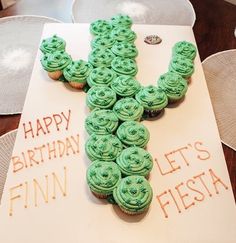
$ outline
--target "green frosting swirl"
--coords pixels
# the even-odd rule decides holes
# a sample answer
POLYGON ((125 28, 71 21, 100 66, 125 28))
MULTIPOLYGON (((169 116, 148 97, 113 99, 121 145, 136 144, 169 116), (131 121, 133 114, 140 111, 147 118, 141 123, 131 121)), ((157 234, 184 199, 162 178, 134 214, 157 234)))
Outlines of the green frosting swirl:
POLYGON ((186 58, 190 58, 188 59, 194 60, 196 56, 196 48, 192 43, 185 41, 179 41, 181 42, 177 42, 174 46, 172 50, 173 51, 173 55, 177 55, 176 54, 184 56, 186 58))
POLYGON ((153 194, 152 189, 150 185, 146 179, 142 176, 134 175, 133 176, 129 176, 122 179, 114 190, 113 192, 113 196, 116 202, 119 206, 122 209, 127 212, 134 213, 141 213, 147 210, 152 200, 153 194))
POLYGON ((113 108, 113 110, 117 116, 121 121, 128 121, 132 120, 139 121, 141 118, 144 110, 142 105, 139 104, 135 99, 126 97, 128 98, 123 98, 116 102, 116 103, 113 108))
POLYGON ((137 93, 135 97, 138 102, 144 107, 144 110, 151 111, 157 111, 161 110, 166 107, 168 103, 168 99, 167 96, 163 90, 152 85, 148 85, 150 86, 144 87, 137 93))
POLYGON ((137 37, 136 33, 130 29, 129 29, 125 27, 116 27, 118 28, 114 28, 111 33, 111 37, 118 41, 134 42, 137 37))
POLYGON ((169 71, 176 73, 180 75, 184 78, 190 78, 194 71, 194 66, 192 60, 186 58, 180 55, 174 55, 172 59, 169 66, 169 71))
POLYGON ((86 82, 87 78, 92 70, 92 65, 82 60, 77 60, 79 61, 72 61, 63 71, 64 76, 68 81, 81 82, 86 82))
POLYGON ((111 82, 111 87, 119 96, 124 97, 129 97, 133 96, 140 90, 141 86, 139 82, 131 76, 127 75, 122 75, 120 76, 119 76, 111 82))
POLYGON ((158 81, 158 85, 166 94, 170 102, 171 101, 176 101, 180 99, 184 96, 187 91, 188 85, 187 86, 187 81, 181 76, 176 73, 173 73, 169 72, 160 76, 160 77, 158 81))
POLYGON ((96 161, 89 166, 87 170, 87 181, 88 185, 92 191, 98 194, 106 195, 110 195, 112 194, 114 189, 120 181, 121 179, 121 173, 116 163, 112 162, 106 162, 96 161))
POLYGON ((118 138, 114 135, 110 134, 104 135, 100 135, 92 134, 88 140, 87 141, 85 147, 86 153, 92 162, 93 161, 97 160, 108 161, 115 161, 116 159, 120 154, 123 148, 122 144, 118 138))
POLYGON ((45 39, 43 39, 40 46, 40 50, 45 54, 47 53, 51 53, 57 51, 65 51, 66 42, 60 37, 56 36, 58 35, 53 35, 52 37, 45 39))
POLYGON ((118 27, 122 26, 123 27, 130 28, 132 24, 132 19, 127 15, 118 14, 118 15, 113 16, 111 19, 111 23, 113 27, 118 27))
POLYGON ((99 110, 95 109, 95 110, 90 113, 90 114, 86 119, 85 123, 85 127, 88 133, 91 134, 95 133, 96 134, 101 134, 101 135, 113 133, 117 128, 118 126, 118 119, 112 110, 99 110))
POLYGON ((108 68, 104 67, 100 67, 93 69, 88 78, 88 80, 87 80, 90 87, 97 85, 98 86, 109 86, 113 79, 115 79, 116 75, 116 73, 112 70, 108 68))
POLYGON ((127 42, 117 42, 112 46, 111 50, 115 55, 127 58, 134 58, 138 55, 138 51, 136 47, 133 43, 127 42))
POLYGON ((97 20, 93 22, 90 25, 90 30, 91 34, 96 35, 104 35, 109 34, 110 31, 111 33, 112 27, 109 23, 108 21, 104 20, 97 20))
POLYGON ((112 60, 111 65, 112 69, 118 74, 123 75, 121 74, 134 76, 136 75, 138 70, 136 62, 133 59, 121 57, 116 57, 112 60))
POLYGON ((104 86, 94 86, 88 91, 86 101, 87 104, 90 109, 99 108, 106 109, 111 107, 116 101, 116 94, 113 90, 108 87, 104 86))
POLYGON ((103 66, 106 67, 110 67, 111 65, 111 63, 115 56, 111 51, 110 49, 98 48, 94 49, 93 49, 89 56, 89 62, 95 67, 103 66))
POLYGON ((126 121, 120 125, 117 131, 117 136, 120 140, 125 146, 136 146, 144 148, 147 144, 149 140, 150 136, 148 129, 142 124, 140 122, 132 121, 126 121))
POLYGON ((108 35, 98 36, 92 40, 91 44, 92 48, 111 48, 115 42, 115 38, 114 40, 110 35, 106 34, 108 35))
POLYGON ((62 70, 70 64, 72 60, 71 59, 71 58, 66 52, 62 51, 56 51, 52 53, 48 53, 43 56, 40 61, 43 67, 46 71, 51 72, 59 70, 62 70))
POLYGON ((133 146, 123 150, 119 157, 116 159, 116 163, 117 163, 123 175, 127 176, 132 175, 136 175, 147 176, 151 170, 153 166, 153 159, 149 152, 141 148, 133 146))

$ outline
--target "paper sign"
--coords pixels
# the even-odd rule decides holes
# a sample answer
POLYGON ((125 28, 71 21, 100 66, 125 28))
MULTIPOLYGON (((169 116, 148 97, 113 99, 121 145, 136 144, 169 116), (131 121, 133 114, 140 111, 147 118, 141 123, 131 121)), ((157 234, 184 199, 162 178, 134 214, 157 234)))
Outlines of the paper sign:
MULTIPOLYGON (((88 136, 84 128, 84 121, 89 112, 85 101, 86 93, 71 88, 68 84, 51 80, 41 66, 40 61, 41 54, 39 51, 35 63, 10 165, 0 210, 0 242, 9 243, 105 243, 152 243, 156 242, 169 243, 234 243, 236 238, 236 209, 230 182, 218 132, 199 56, 195 60, 195 70, 185 98, 182 102, 166 108, 164 114, 155 121, 144 121, 151 135, 147 148, 154 158, 154 166, 149 179, 154 195, 150 208, 146 214, 135 216, 128 216, 122 213, 117 206, 95 198, 91 193, 86 183, 86 170, 90 163, 84 151, 84 146, 88 136)), ((177 42, 183 40, 195 43, 191 27, 177 26, 133 25, 138 37, 136 43, 139 53, 137 60, 138 70, 137 78, 142 85, 156 84, 159 76, 168 70, 173 45, 177 42), (152 46, 145 43, 143 38, 152 34, 158 34, 163 40, 161 44, 152 46)), ((44 29, 42 39, 56 34, 65 39, 67 44, 66 49, 74 60, 82 59, 86 60, 90 51, 90 43, 89 24, 47 24, 44 29)))

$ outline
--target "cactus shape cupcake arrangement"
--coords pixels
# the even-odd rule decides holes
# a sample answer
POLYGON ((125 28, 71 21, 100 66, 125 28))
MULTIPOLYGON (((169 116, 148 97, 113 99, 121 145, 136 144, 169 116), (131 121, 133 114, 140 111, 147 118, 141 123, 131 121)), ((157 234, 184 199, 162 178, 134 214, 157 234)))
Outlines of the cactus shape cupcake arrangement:
POLYGON ((90 32, 93 37, 90 44, 92 49, 88 57, 88 61, 80 60, 72 60, 65 50, 66 42, 60 37, 55 35, 42 41, 40 48, 43 54, 41 64, 51 78, 56 80, 64 76, 64 81, 68 81, 71 86, 78 89, 85 87, 87 91, 86 104, 90 112, 85 121, 85 128, 89 136, 85 144, 85 152, 91 163, 87 169, 86 178, 89 189, 97 198, 104 199, 117 205, 125 214, 134 215, 146 212, 151 204, 153 196, 153 191, 148 179, 153 167, 153 159, 150 153, 146 150, 150 138, 150 134, 146 126, 141 123, 142 119, 158 118, 158 114, 166 108, 169 103, 177 102, 183 98, 187 92, 189 80, 194 71, 194 59, 197 53, 196 48, 192 43, 185 41, 179 41, 172 47, 172 56, 167 72, 161 75, 157 80, 157 85, 151 85, 143 87, 135 77, 138 72, 138 66, 136 60, 138 52, 135 42, 137 35, 131 28, 133 21, 128 15, 119 14, 108 20, 97 20, 90 24, 90 32))

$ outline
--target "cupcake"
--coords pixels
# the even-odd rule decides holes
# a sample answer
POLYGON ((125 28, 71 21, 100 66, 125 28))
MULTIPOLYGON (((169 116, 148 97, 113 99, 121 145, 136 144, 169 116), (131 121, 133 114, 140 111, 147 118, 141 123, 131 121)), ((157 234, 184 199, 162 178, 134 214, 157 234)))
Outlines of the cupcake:
POLYGON ((94 68, 90 74, 87 81, 89 86, 91 87, 96 86, 110 86, 110 83, 115 79, 117 75, 116 74, 114 71, 108 68, 104 67, 97 67, 99 68, 94 68))
POLYGON ((136 62, 133 59, 121 57, 116 57, 112 60, 111 65, 112 69, 119 75, 127 75, 134 76, 136 75, 138 70, 136 62))
POLYGON ((125 147, 133 146, 137 146, 143 148, 145 148, 149 140, 150 136, 148 129, 142 124, 140 122, 132 121, 126 121, 120 125, 117 131, 117 136, 122 143, 123 143, 125 147))
POLYGON ((115 39, 114 39, 108 34, 106 35, 98 36, 92 40, 91 45, 92 48, 110 48, 114 45, 115 41, 115 39))
POLYGON ((92 50, 92 51, 89 55, 89 63, 90 63, 95 67, 110 67, 111 65, 111 63, 115 56, 111 51, 110 49, 98 48, 96 48, 92 50))
POLYGON ((111 32, 111 37, 117 41, 121 42, 122 41, 130 42, 134 42, 137 37, 136 33, 130 29, 125 27, 116 27, 118 28, 114 28, 111 32))
POLYGON ((87 131, 89 134, 93 134, 93 133, 102 135, 107 134, 109 134, 115 132, 118 126, 118 119, 114 112, 111 110, 96 109, 92 111, 86 119, 85 123, 85 127, 87 131))
POLYGON ((75 88, 82 89, 85 85, 87 81, 87 79, 89 75, 92 70, 92 65, 82 60, 77 60, 79 61, 72 61, 63 71, 64 76, 71 86, 75 88))
POLYGON ((117 117, 122 121, 140 121, 141 118, 144 110, 142 105, 139 104, 135 99, 127 97, 128 98, 123 98, 116 102, 116 103, 113 108, 113 110, 117 117))
POLYGON ((133 43, 122 41, 124 42, 117 42, 112 46, 111 51, 116 55, 121 57, 130 58, 134 58, 138 55, 138 51, 136 47, 133 43))
POLYGON ((111 25, 114 27, 121 27, 130 28, 132 24, 132 19, 127 15, 120 14, 113 16, 111 19, 111 25))
POLYGON ((90 33, 96 36, 99 35, 99 36, 102 35, 106 35, 110 33, 112 29, 112 27, 109 23, 108 21, 104 20, 97 20, 93 22, 90 25, 90 33))
POLYGON ((145 116, 149 117, 149 118, 157 116, 167 105, 168 104, 168 100, 167 96, 163 90, 152 85, 146 87, 144 87, 137 93, 135 97, 139 104, 140 103, 144 108, 144 110, 145 116))
POLYGON ((113 190, 114 190, 121 179, 121 173, 116 163, 112 162, 103 162, 97 161, 93 163, 88 167, 86 176, 88 185, 93 194, 97 197, 100 198, 104 199, 113 194, 113 190))
POLYGON ((121 75, 114 79, 113 79, 111 83, 111 87, 116 93, 119 97, 131 97, 135 95, 141 88, 141 86, 139 82, 131 76, 127 75, 121 75))
POLYGON ((169 65, 169 71, 172 72, 176 73, 180 75, 184 78, 186 79, 190 78, 194 71, 194 66, 193 61, 181 55, 176 55, 174 56, 173 56, 171 61, 169 65))
POLYGON ((48 72, 48 76, 53 79, 56 80, 58 80, 61 76, 63 72, 63 71, 71 62, 72 61, 71 58, 66 52, 62 51, 56 51, 52 53, 48 53, 43 56, 40 61, 45 71, 46 70, 48 72))
POLYGON ((52 53, 56 51, 65 51, 66 42, 60 37, 56 36, 58 35, 53 35, 52 37, 45 39, 43 39, 40 46, 40 50, 45 54, 48 53, 52 53))
POLYGON ((180 55, 193 61, 195 59, 196 55, 196 49, 195 45, 192 44, 192 43, 185 41, 179 41, 181 42, 177 42, 172 49, 172 52, 173 56, 178 55, 180 55))
POLYGON ((111 134, 103 135, 92 134, 87 141, 85 145, 85 150, 87 155, 91 161, 99 160, 106 161, 115 161, 122 151, 123 147, 121 142, 120 141, 116 136, 111 134))
POLYGON ((142 176, 137 175, 133 175, 124 178, 119 182, 117 186, 113 191, 113 195, 114 199, 122 211, 130 215, 134 215, 143 213, 147 211, 151 203, 153 195, 152 189, 148 181, 142 176))
POLYGON ((159 80, 158 81, 158 87, 160 87, 166 94, 168 98, 169 103, 171 103, 175 102, 179 100, 184 96, 187 91, 188 85, 187 86, 187 81, 181 76, 179 74, 175 73, 168 72, 160 76, 159 80))
POLYGON ((90 109, 91 110, 93 110, 95 108, 99 108, 104 109, 111 108, 116 101, 116 94, 111 88, 104 86, 95 86, 90 89, 89 90, 87 94, 86 101, 87 104, 90 109))
POLYGON ((118 165, 121 172, 124 176, 137 175, 138 175, 146 177, 148 176, 153 166, 153 159, 149 152, 141 148, 133 146, 128 148, 124 149, 120 155, 116 160, 117 165, 118 165))

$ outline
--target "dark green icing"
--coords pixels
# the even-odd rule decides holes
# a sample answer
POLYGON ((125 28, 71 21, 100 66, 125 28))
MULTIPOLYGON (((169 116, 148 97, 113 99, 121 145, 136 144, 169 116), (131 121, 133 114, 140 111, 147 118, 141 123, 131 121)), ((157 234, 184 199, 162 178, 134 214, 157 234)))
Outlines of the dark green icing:
POLYGON ((89 55, 89 62, 95 67, 110 67, 111 65, 111 63, 115 56, 111 51, 110 49, 98 48, 96 48, 92 50, 92 51, 89 55))
POLYGON ((90 25, 90 30, 91 34, 96 35, 104 35, 109 34, 109 33, 112 29, 112 27, 108 21, 104 20, 97 20, 93 22, 90 25))
POLYGON ((48 53, 43 56, 40 61, 43 67, 46 71, 51 72, 59 70, 61 70, 61 71, 71 63, 71 58, 66 52, 62 51, 56 51, 52 53, 48 53))
POLYGON ((116 101, 116 93, 110 88, 106 86, 94 86, 87 92, 86 103, 90 109, 99 108, 106 109, 112 107, 113 105, 116 101))
POLYGON ((112 194, 114 189, 120 181, 121 179, 121 173, 116 163, 112 162, 106 162, 96 161, 89 166, 87 170, 87 181, 88 185, 92 191, 98 194, 105 195, 110 195, 112 194))
POLYGON ((133 96, 140 90, 141 86, 139 82, 131 76, 127 75, 121 75, 119 76, 111 82, 111 87, 116 93, 118 95, 121 97, 131 97, 133 96))
POLYGON ((85 147, 86 153, 90 160, 93 161, 97 160, 108 161, 115 161, 122 151, 123 147, 121 142, 120 141, 116 136, 111 134, 103 135, 92 134, 87 141, 85 147))
POLYGON ((108 134, 112 133, 117 129, 118 125, 118 119, 114 112, 111 110, 110 110, 96 109, 92 111, 86 119, 85 123, 85 127, 88 133, 91 134, 96 133, 94 134, 99 134, 103 135, 104 134, 108 134))
POLYGON ((122 41, 124 42, 117 42, 112 46, 111 50, 115 55, 127 58, 134 58, 138 55, 138 51, 136 47, 133 43, 122 41))
POLYGON ((136 75, 138 70, 136 62, 133 59, 121 57, 116 57, 112 60, 111 65, 112 68, 117 74, 122 75, 129 75, 134 76, 136 75))
POLYGON ((53 35, 52 37, 45 39, 43 39, 40 46, 40 50, 45 54, 48 53, 52 53, 56 51, 65 51, 65 48, 66 44, 64 40, 60 37, 56 36, 58 35, 53 35))
POLYGON ((138 102, 143 106, 145 110, 150 111, 159 111, 166 107, 168 103, 168 99, 167 96, 164 91, 157 87, 152 85, 148 85, 150 86, 144 87, 137 93, 135 97, 138 102))
POLYGON ((120 140, 125 146, 137 146, 143 148, 145 148, 149 140, 150 136, 148 129, 142 124, 140 122, 134 121, 126 121, 120 125, 117 131, 117 136, 120 140))
POLYGON ((141 213, 147 210, 152 200, 153 194, 152 189, 149 183, 143 176, 133 175, 132 176, 128 176, 122 179, 114 190, 113 192, 113 196, 118 206, 126 212, 131 213, 141 213))
POLYGON ((135 146, 124 149, 120 155, 116 160, 116 162, 118 165, 123 175, 127 176, 130 175, 136 175, 147 176, 151 170, 153 166, 153 159, 150 153, 143 149, 135 146))
POLYGON ((112 80, 116 78, 116 73, 112 70, 108 68, 104 67, 97 67, 99 68, 94 68, 92 72, 90 74, 87 81, 90 87, 97 85, 98 86, 110 86, 110 84, 112 81, 112 80))
POLYGON ((87 79, 89 75, 93 68, 92 65, 82 60, 77 60, 79 61, 72 61, 63 71, 64 77, 67 79, 65 80, 82 83, 86 82, 87 79))
POLYGON ((139 104, 135 99, 126 97, 128 98, 123 98, 116 102, 116 103, 113 108, 113 110, 117 116, 121 121, 139 121, 141 118, 144 110, 142 105, 139 104))

